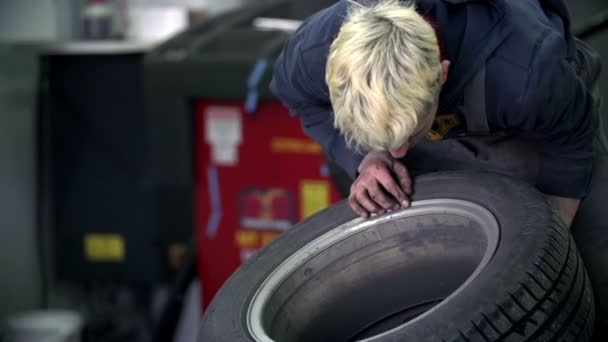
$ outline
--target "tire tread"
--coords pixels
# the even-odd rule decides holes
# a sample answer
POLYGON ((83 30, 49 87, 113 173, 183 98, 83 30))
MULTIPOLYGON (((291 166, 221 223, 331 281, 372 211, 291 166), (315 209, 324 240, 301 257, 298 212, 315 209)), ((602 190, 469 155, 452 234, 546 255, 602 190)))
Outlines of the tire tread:
POLYGON ((585 270, 573 240, 554 210, 549 234, 544 247, 540 249, 538 256, 525 273, 525 277, 519 283, 519 287, 507 292, 507 296, 495 304, 493 309, 481 313, 478 319, 471 321, 471 329, 465 333, 458 331, 459 340, 466 337, 472 340, 489 341, 589 341, 592 335, 594 317, 593 296, 585 270), (499 321, 504 319, 511 325, 505 332, 497 328, 499 321))

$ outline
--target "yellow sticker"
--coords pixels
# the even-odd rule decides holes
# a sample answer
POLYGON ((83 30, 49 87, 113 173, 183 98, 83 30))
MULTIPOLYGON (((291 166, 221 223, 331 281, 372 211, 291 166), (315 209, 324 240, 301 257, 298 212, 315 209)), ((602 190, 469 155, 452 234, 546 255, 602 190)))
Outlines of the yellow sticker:
POLYGON ((313 154, 317 155, 321 154, 321 146, 313 141, 303 139, 299 139, 283 137, 275 137, 271 139, 271 151, 277 153, 309 154, 313 154))
POLYGON ((305 180, 300 183, 300 195, 301 217, 303 219, 308 217, 328 207, 330 202, 330 186, 328 182, 324 181, 305 180))
POLYGON ((262 243, 261 241, 261 246, 264 247, 270 243, 280 235, 279 233, 275 232, 264 232, 261 237, 262 243))
MULTIPOLYGON (((436 141, 443 140, 447 133, 452 129, 461 125, 462 122, 457 114, 449 114, 447 115, 437 115, 434 120, 434 129, 432 129, 426 134, 425 139, 431 141, 436 141)), ((463 110, 463 108, 460 109, 463 110)))
POLYGON ((122 262, 125 258, 125 243, 123 237, 118 234, 107 234, 91 233, 84 236, 84 248, 86 259, 91 262, 122 262))
POLYGON ((239 230, 235 234, 235 242, 239 248, 254 248, 258 246, 259 237, 259 233, 254 231, 239 230))

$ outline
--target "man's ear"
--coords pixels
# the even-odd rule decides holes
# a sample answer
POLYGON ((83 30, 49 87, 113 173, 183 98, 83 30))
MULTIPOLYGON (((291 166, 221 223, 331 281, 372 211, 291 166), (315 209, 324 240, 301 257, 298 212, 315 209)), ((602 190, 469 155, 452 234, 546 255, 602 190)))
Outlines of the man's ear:
POLYGON ((442 72, 442 76, 441 85, 445 84, 445 81, 446 83, 448 77, 449 71, 451 64, 451 62, 447 60, 445 60, 441 62, 442 72))

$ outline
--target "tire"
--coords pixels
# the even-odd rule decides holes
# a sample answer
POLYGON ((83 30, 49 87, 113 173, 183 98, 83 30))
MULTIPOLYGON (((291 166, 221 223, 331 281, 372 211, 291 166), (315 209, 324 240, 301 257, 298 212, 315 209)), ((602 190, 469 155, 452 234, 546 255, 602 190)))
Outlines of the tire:
POLYGON ((570 233, 541 194, 528 186, 505 177, 484 173, 455 172, 424 175, 416 179, 412 208, 375 217, 366 221, 357 219, 346 203, 342 202, 298 224, 257 254, 234 273, 213 300, 203 317, 198 342, 287 341, 433 341, 588 341, 593 330, 594 304, 588 278, 570 233))
POLYGON ((596 306, 596 330, 593 336, 599 341, 608 341, 608 248, 608 222, 601 218, 605 213, 606 204, 608 193, 608 154, 596 156, 594 160, 594 169, 589 194, 582 202, 571 228, 571 231, 587 270, 595 296, 596 306))

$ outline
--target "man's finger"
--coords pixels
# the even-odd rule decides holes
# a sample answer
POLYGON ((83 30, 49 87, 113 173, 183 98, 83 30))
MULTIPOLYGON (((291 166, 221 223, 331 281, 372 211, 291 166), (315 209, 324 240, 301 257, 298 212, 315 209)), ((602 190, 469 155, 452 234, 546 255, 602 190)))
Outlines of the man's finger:
POLYGON ((378 213, 383 211, 382 207, 380 207, 377 203, 372 200, 367 190, 368 189, 363 189, 357 193, 355 197, 355 199, 359 205, 363 206, 368 212, 373 213, 378 213))
POLYGON ((412 183, 411 178, 407 169, 401 162, 395 161, 393 165, 393 170, 402 188, 407 195, 412 195, 412 183))
POLYGON ((385 193, 377 179, 371 183, 368 187, 368 192, 372 200, 383 208, 388 210, 389 209, 393 209, 397 203, 394 198, 392 198, 385 193))
MULTIPOLYGON (((388 193, 391 194, 398 204, 398 206, 402 206, 405 201, 409 201, 405 191, 393 176, 387 169, 381 171, 379 170, 376 176, 377 180, 388 193)), ((394 208, 395 201, 391 201, 391 207, 389 208, 394 208)))
POLYGON ((350 196, 348 201, 350 206, 356 214, 363 218, 365 218, 369 217, 369 214, 367 210, 360 205, 358 203, 355 199, 354 196, 350 196))

